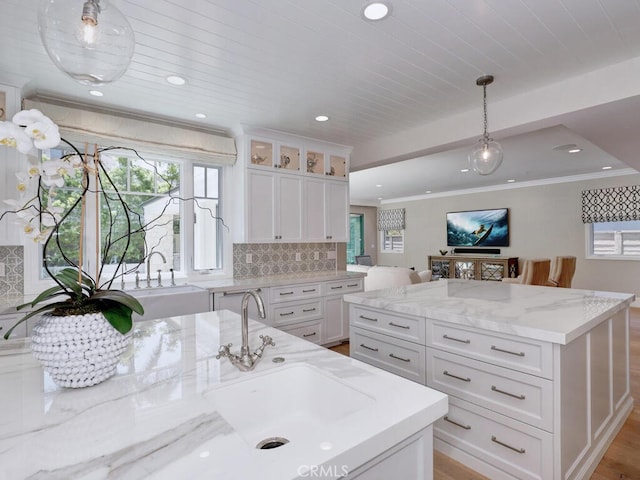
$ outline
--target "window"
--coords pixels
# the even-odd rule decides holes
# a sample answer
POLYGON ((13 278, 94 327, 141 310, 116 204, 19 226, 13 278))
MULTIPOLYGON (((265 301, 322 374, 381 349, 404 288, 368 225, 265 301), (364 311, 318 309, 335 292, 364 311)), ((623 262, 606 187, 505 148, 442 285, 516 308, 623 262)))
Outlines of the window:
MULTIPOLYGON (((100 267, 102 280, 113 276, 120 256, 124 253, 125 264, 121 272, 132 273, 137 270, 145 274, 145 258, 149 251, 161 252, 166 262, 158 254, 152 258, 151 273, 158 269, 188 274, 190 270, 222 269, 222 243, 220 239, 220 195, 221 167, 193 165, 189 160, 167 159, 157 155, 148 155, 127 149, 106 149, 101 153, 100 160, 107 173, 100 188, 106 195, 87 195, 86 215, 82 264, 91 275, 100 267), (128 206, 128 217, 116 199, 115 187, 128 206), (100 216, 98 232, 87 230, 96 227, 96 215, 100 216), (193 227, 186 225, 185 218, 193 218, 193 227), (193 197, 193 202, 179 200, 193 197)), ((76 208, 70 216, 63 222, 56 241, 51 241, 48 247, 47 267, 53 272, 68 265, 62 255, 63 251, 74 263, 79 263, 80 257, 78 237, 80 231, 80 208, 76 208)), ((55 189, 55 195, 44 201, 65 211, 80 197, 82 174, 79 168, 72 176, 66 178, 65 186, 55 189)), ((41 152, 54 160, 72 152, 61 148, 41 152)), ((40 280, 48 277, 43 266, 39 264, 40 280)), ((96 191, 94 177, 90 174, 90 191, 96 191)))
POLYGON ((385 253, 404 253, 404 230, 380 230, 381 237, 380 242, 381 247, 381 251, 385 253))
POLYGON ((640 221, 636 220, 629 221, 606 222, 590 223, 586 224, 588 257, 592 258, 629 259, 640 259, 640 221))
POLYGON ((356 257, 364 254, 364 214, 350 214, 349 226, 350 228, 350 234, 349 241, 347 245, 347 264, 356 264, 356 257))
POLYGON ((221 231, 220 213, 219 209, 220 171, 219 167, 193 166, 193 183, 195 204, 194 213, 193 248, 194 270, 220 269, 222 264, 221 231))

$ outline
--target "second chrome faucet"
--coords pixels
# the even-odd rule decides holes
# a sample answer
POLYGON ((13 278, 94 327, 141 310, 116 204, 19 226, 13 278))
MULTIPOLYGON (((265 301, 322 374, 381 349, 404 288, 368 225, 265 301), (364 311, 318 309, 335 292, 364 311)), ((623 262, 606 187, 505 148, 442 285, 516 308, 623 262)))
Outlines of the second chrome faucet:
MULTIPOLYGON (((151 280, 150 269, 151 257, 156 254, 160 256, 166 265, 166 258, 161 252, 157 251, 151 251, 146 258, 146 287, 149 288, 151 287, 151 280)), ((161 281, 160 270, 158 270, 158 286, 161 286, 161 281)))

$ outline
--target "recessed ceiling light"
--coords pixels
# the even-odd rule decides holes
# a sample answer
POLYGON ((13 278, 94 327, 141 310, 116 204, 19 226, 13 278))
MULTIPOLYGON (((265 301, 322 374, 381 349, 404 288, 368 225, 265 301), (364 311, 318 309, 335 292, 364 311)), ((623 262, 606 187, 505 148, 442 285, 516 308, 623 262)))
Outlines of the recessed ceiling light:
POLYGON ((514 183, 515 181, 515 179, 509 179, 508 178, 507 183, 514 183))
POLYGON ((89 93, 90 95, 98 97, 102 97, 104 95, 103 92, 96 90, 90 90, 89 93))
POLYGON ((382 186, 382 184, 376 184, 376 187, 381 188, 382 186))
POLYGON ((602 167, 602 170, 609 170, 613 168, 612 166, 606 166, 602 167))
POLYGON ((372 2, 365 5, 365 6, 362 12, 363 15, 366 20, 374 21, 378 21, 383 19, 387 17, 391 12, 391 8, 389 4, 382 2, 372 2))
POLYGON ((180 86, 185 84, 186 80, 182 77, 175 75, 171 75, 166 77, 166 81, 171 84, 173 85, 180 86))
POLYGON ((462 169, 460 171, 461 173, 465 173, 469 172, 469 169, 467 168, 462 169))
POLYGON ((195 116, 196 117, 200 119, 208 118, 207 117, 207 115, 203 113, 196 113, 195 116))
POLYGON ((561 145, 554 147, 553 146, 553 150, 571 153, 577 153, 582 151, 582 149, 575 144, 564 144, 566 145, 561 145))
POLYGON ((319 115, 315 117, 315 120, 319 122, 325 122, 329 120, 329 117, 325 115, 319 115))
POLYGON ((578 153, 582 151, 582 150, 583 149, 575 147, 577 148, 573 148, 567 151, 570 153, 578 153))
POLYGON ((381 200, 384 198, 382 197, 378 197, 377 200, 381 200))
POLYGON ((426 194, 429 194, 433 192, 430 190, 425 191, 426 194))

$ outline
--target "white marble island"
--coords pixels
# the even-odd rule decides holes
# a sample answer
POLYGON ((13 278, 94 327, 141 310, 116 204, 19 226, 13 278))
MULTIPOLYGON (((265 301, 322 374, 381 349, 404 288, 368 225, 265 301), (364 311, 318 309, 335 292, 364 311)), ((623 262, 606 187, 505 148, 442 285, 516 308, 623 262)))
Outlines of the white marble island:
POLYGON ((434 426, 435 447, 493 479, 587 479, 633 407, 629 386, 629 307, 635 296, 626 294, 451 279, 393 289, 347 295, 344 300, 350 303, 351 356, 449 394, 450 412, 434 426))
POLYGON ((431 424, 447 412, 447 396, 263 325, 250 321, 250 344, 254 350, 259 344, 258 334, 270 334, 277 346, 268 348, 253 373, 241 373, 226 359, 214 359, 219 345, 232 342, 236 351, 240 344, 240 316, 223 311, 136 323, 134 343, 119 365, 118 374, 105 382, 87 389, 72 390, 58 389, 31 356, 27 341, 21 339, 0 343, 0 479, 44 478, 193 479, 263 479, 326 478, 377 478, 369 472, 385 475, 385 468, 397 468, 396 451, 420 454, 417 463, 408 466, 409 477, 431 478, 431 424), (255 437, 286 436, 291 442, 273 450, 256 450, 255 437), (337 388, 343 397, 332 399, 327 394, 337 388), (310 372, 314 383, 303 383, 310 372), (283 363, 272 362, 275 357, 285 358, 283 363), (265 394, 265 385, 274 389, 265 394), (281 379, 296 380, 283 384, 281 379))

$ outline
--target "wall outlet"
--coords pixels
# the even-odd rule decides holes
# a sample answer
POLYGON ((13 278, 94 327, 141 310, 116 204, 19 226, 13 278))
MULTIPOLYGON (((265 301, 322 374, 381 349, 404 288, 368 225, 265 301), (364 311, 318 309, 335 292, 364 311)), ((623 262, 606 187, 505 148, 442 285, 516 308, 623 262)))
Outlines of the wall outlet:
POLYGON ((319 260, 320 258, 320 253, 318 252, 314 252, 314 260, 319 260))
POLYGON ((327 251, 327 260, 336 259, 336 252, 335 250, 333 251, 327 251))
POLYGON ((297 252, 296 252, 295 256, 295 260, 297 261, 301 261, 301 253, 297 252))
POLYGON ((0 263, 0 277, 4 277, 6 276, 5 267, 5 263, 0 263))
POLYGON ((252 262, 252 255, 251 253, 247 253, 246 256, 246 262, 247 264, 251 264, 252 262))

